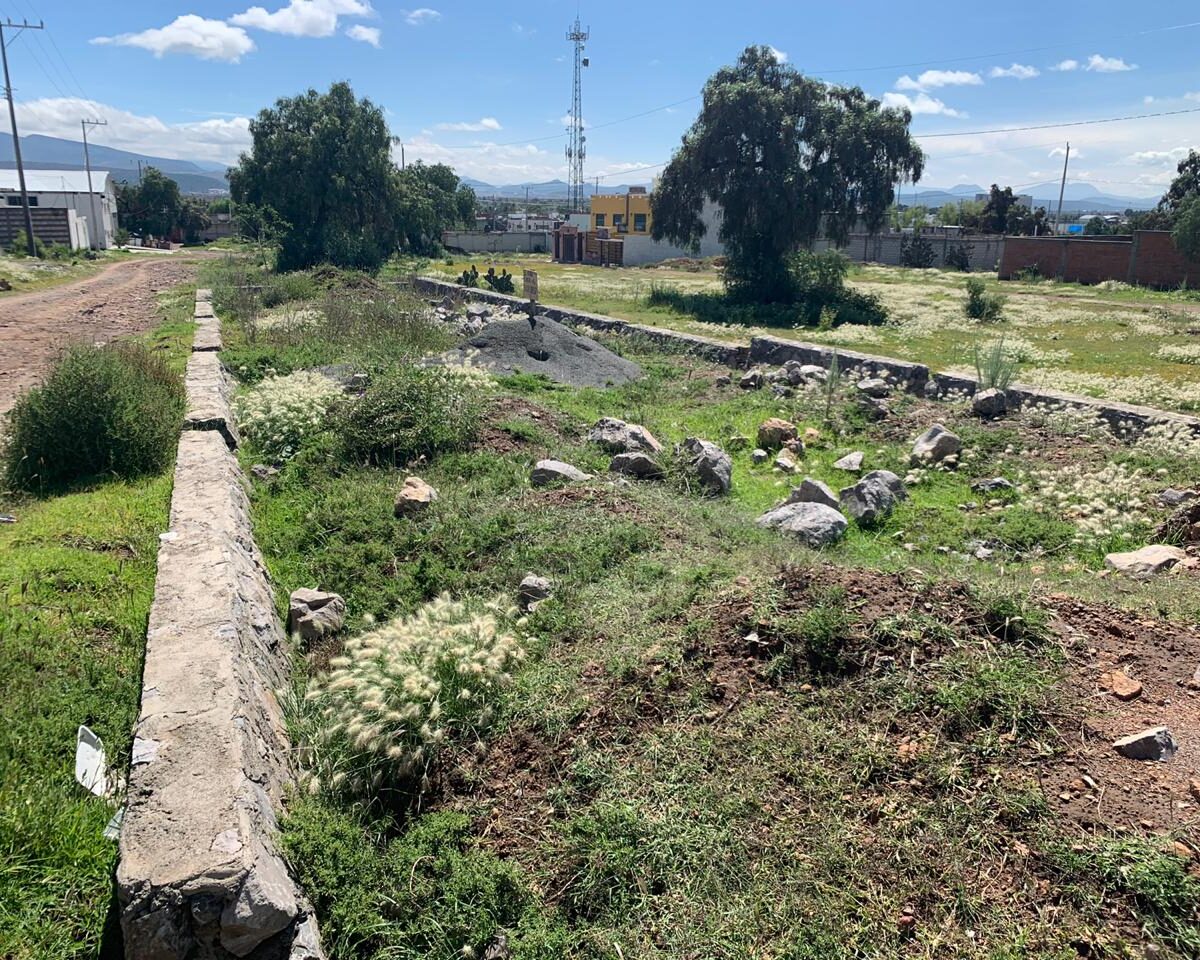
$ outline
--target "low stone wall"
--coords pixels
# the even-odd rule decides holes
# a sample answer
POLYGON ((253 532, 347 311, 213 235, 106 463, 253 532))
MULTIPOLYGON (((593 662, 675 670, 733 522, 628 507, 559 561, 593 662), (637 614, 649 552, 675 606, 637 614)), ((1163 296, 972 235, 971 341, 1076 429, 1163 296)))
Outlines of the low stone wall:
MULTIPOLYGON (((322 956, 315 917, 292 879, 276 846, 276 815, 295 776, 277 691, 287 689, 290 653, 264 563, 253 539, 246 483, 232 449, 238 441, 228 409, 229 387, 215 351, 196 346, 188 370, 189 420, 180 438, 168 531, 161 536, 154 598, 149 616, 140 713, 136 727, 117 877, 126 955, 131 960, 161 960, 249 958, 256 960, 320 960, 322 956), (200 404, 220 402, 222 417, 195 414, 200 404)), ((218 322, 199 302, 196 313, 201 330, 218 322)))
MULTIPOLYGON (((829 367, 835 349, 843 372, 856 368, 870 374, 887 373, 912 392, 921 393, 930 381, 937 385, 940 395, 952 391, 971 396, 979 389, 976 380, 952 374, 933 373, 926 365, 774 336, 752 337, 749 344, 736 344, 559 307, 536 304, 536 312, 561 322, 624 335, 639 336, 667 349, 694 354, 738 369, 756 365, 781 365, 790 359, 829 367)), ((1102 399, 1074 395, 1023 384, 1014 384, 1007 393, 1014 408, 1027 403, 1056 403, 1092 411, 1113 426, 1139 430, 1155 423, 1174 422, 1200 434, 1200 417, 1102 399)), ((529 300, 429 278, 415 278, 414 287, 419 294, 475 300, 524 310, 529 307, 529 300)))

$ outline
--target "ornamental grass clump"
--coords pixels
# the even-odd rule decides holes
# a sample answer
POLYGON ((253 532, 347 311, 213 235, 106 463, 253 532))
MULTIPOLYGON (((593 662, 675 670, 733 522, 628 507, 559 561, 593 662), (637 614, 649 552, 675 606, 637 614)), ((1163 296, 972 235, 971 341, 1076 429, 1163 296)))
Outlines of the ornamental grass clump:
POLYGON ((235 401, 235 410, 241 431, 263 455, 277 462, 288 460, 299 451, 305 440, 327 429, 327 414, 344 395, 341 387, 325 375, 302 371, 290 375, 269 377, 235 401))
POLYGON ((8 441, 3 450, 4 479, 9 487, 33 493, 52 492, 82 480, 101 477, 131 478, 163 470, 172 460, 183 417, 185 396, 182 378, 168 367, 164 360, 139 344, 123 342, 105 345, 75 344, 64 350, 43 382, 22 395, 10 413, 7 426, 8 441))
POLYGON ((418 792, 427 786, 429 771, 440 753, 447 745, 477 743, 495 715, 497 704, 524 652, 516 636, 509 632, 519 613, 497 600, 476 608, 443 595, 412 613, 346 642, 343 655, 331 661, 331 672, 308 691, 305 702, 312 707, 306 729, 301 731, 302 755, 311 776, 310 789, 376 795, 384 791, 418 792))

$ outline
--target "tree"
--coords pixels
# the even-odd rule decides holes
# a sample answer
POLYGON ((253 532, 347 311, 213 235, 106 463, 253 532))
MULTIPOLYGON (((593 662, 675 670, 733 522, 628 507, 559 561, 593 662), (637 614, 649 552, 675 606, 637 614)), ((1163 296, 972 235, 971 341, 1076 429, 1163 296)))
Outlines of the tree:
POLYGON ((1172 240, 1181 253, 1193 261, 1200 262, 1200 193, 1196 193, 1184 201, 1179 208, 1172 233, 1172 240))
POLYGON ((885 107, 858 88, 836 88, 807 77, 780 61, 768 46, 746 47, 735 65, 722 68, 706 82, 700 113, 664 172, 652 198, 653 238, 695 248, 707 230, 700 216, 706 199, 721 205, 719 236, 728 253, 725 280, 730 295, 764 302, 793 300, 794 288, 788 267, 789 256, 824 232, 835 241, 845 242, 852 227, 860 221, 873 232, 884 225, 897 182, 919 179, 925 157, 909 133, 910 112, 885 107))
POLYGON ((1015 236, 1043 236, 1049 233, 1047 213, 1045 207, 1039 207, 1033 210, 1021 204, 1009 209, 1006 233, 1015 236))
POLYGON ((339 81, 323 95, 312 89, 299 96, 281 99, 250 122, 252 145, 229 175, 232 196, 238 207, 245 203, 271 208, 286 226, 281 236, 277 265, 282 270, 298 269, 326 261, 348 268, 375 270, 397 249, 399 230, 397 219, 399 180, 390 156, 391 140, 382 111, 368 99, 357 100, 349 84, 339 81))
POLYGON ((182 229, 185 243, 196 243, 200 241, 200 234, 212 225, 212 219, 206 202, 196 197, 189 197, 184 200, 178 217, 178 225, 182 229))
POLYGON ((138 184, 123 183, 118 186, 117 195, 119 220, 125 228, 137 233, 163 237, 169 236, 180 223, 184 205, 177 183, 154 167, 146 167, 138 184))
POLYGON ((1177 164, 1177 175, 1158 205, 1158 209, 1167 213, 1173 217, 1181 211, 1191 198, 1200 194, 1200 153, 1193 149, 1177 164))
POLYGON ((1086 222, 1083 233, 1089 236, 1105 236, 1118 234, 1120 231, 1118 227, 1108 224, 1104 217, 1098 216, 1093 216, 1086 222))
POLYGON ((397 199, 397 211, 402 245, 411 252, 424 254, 433 252, 440 241, 442 229, 474 222, 476 197, 473 189, 460 183, 455 171, 443 164, 426 165, 418 161, 408 165, 398 176, 397 199))

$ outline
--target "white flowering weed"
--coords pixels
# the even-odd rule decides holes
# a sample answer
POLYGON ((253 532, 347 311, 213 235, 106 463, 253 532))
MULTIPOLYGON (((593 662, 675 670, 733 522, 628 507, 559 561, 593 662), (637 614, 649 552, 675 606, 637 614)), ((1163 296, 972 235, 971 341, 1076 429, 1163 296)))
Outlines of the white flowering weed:
POLYGON ((271 376, 235 400, 235 410, 240 430, 266 456, 277 461, 286 460, 295 455, 305 438, 325 429, 327 413, 343 395, 342 389, 328 377, 315 373, 303 371, 284 376, 271 376))
POLYGON ((309 785, 314 792, 324 788, 364 794, 386 789, 424 789, 431 764, 443 744, 475 740, 492 719, 499 696, 511 681, 511 672, 525 655, 516 637, 503 628, 517 622, 517 611, 496 600, 477 610, 444 594, 411 614, 345 642, 344 655, 331 661, 331 673, 313 685, 304 699, 315 708, 301 753, 312 778, 309 785))
POLYGON ((1072 464, 1030 470, 1020 476, 1018 486, 1024 502, 1033 510, 1074 522, 1077 528, 1076 542, 1085 545, 1123 535, 1131 535, 1143 529, 1148 523, 1145 511, 1151 483, 1144 474, 1123 464, 1110 464, 1097 471, 1088 470, 1084 465, 1072 464))
POLYGON ((1155 354, 1158 358, 1172 362, 1188 364, 1200 364, 1200 344, 1169 344, 1159 347, 1155 354))
POLYGON ((1162 421, 1150 425, 1138 436, 1133 445, 1138 452, 1153 456, 1193 463, 1200 459, 1200 436, 1186 425, 1177 421, 1162 421))

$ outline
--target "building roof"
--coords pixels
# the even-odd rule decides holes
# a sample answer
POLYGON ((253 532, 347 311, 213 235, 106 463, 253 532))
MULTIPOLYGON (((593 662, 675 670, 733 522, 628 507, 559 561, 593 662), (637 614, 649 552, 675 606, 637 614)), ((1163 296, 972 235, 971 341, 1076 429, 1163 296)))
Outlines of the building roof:
MULTIPOLYGON (((56 170, 26 169, 25 173, 26 189, 32 193, 88 193, 88 176, 85 170, 56 170)), ((0 191, 16 191, 20 189, 18 175, 16 169, 0 169, 0 191)), ((112 177, 108 171, 93 170, 91 175, 94 193, 104 193, 112 177)))

